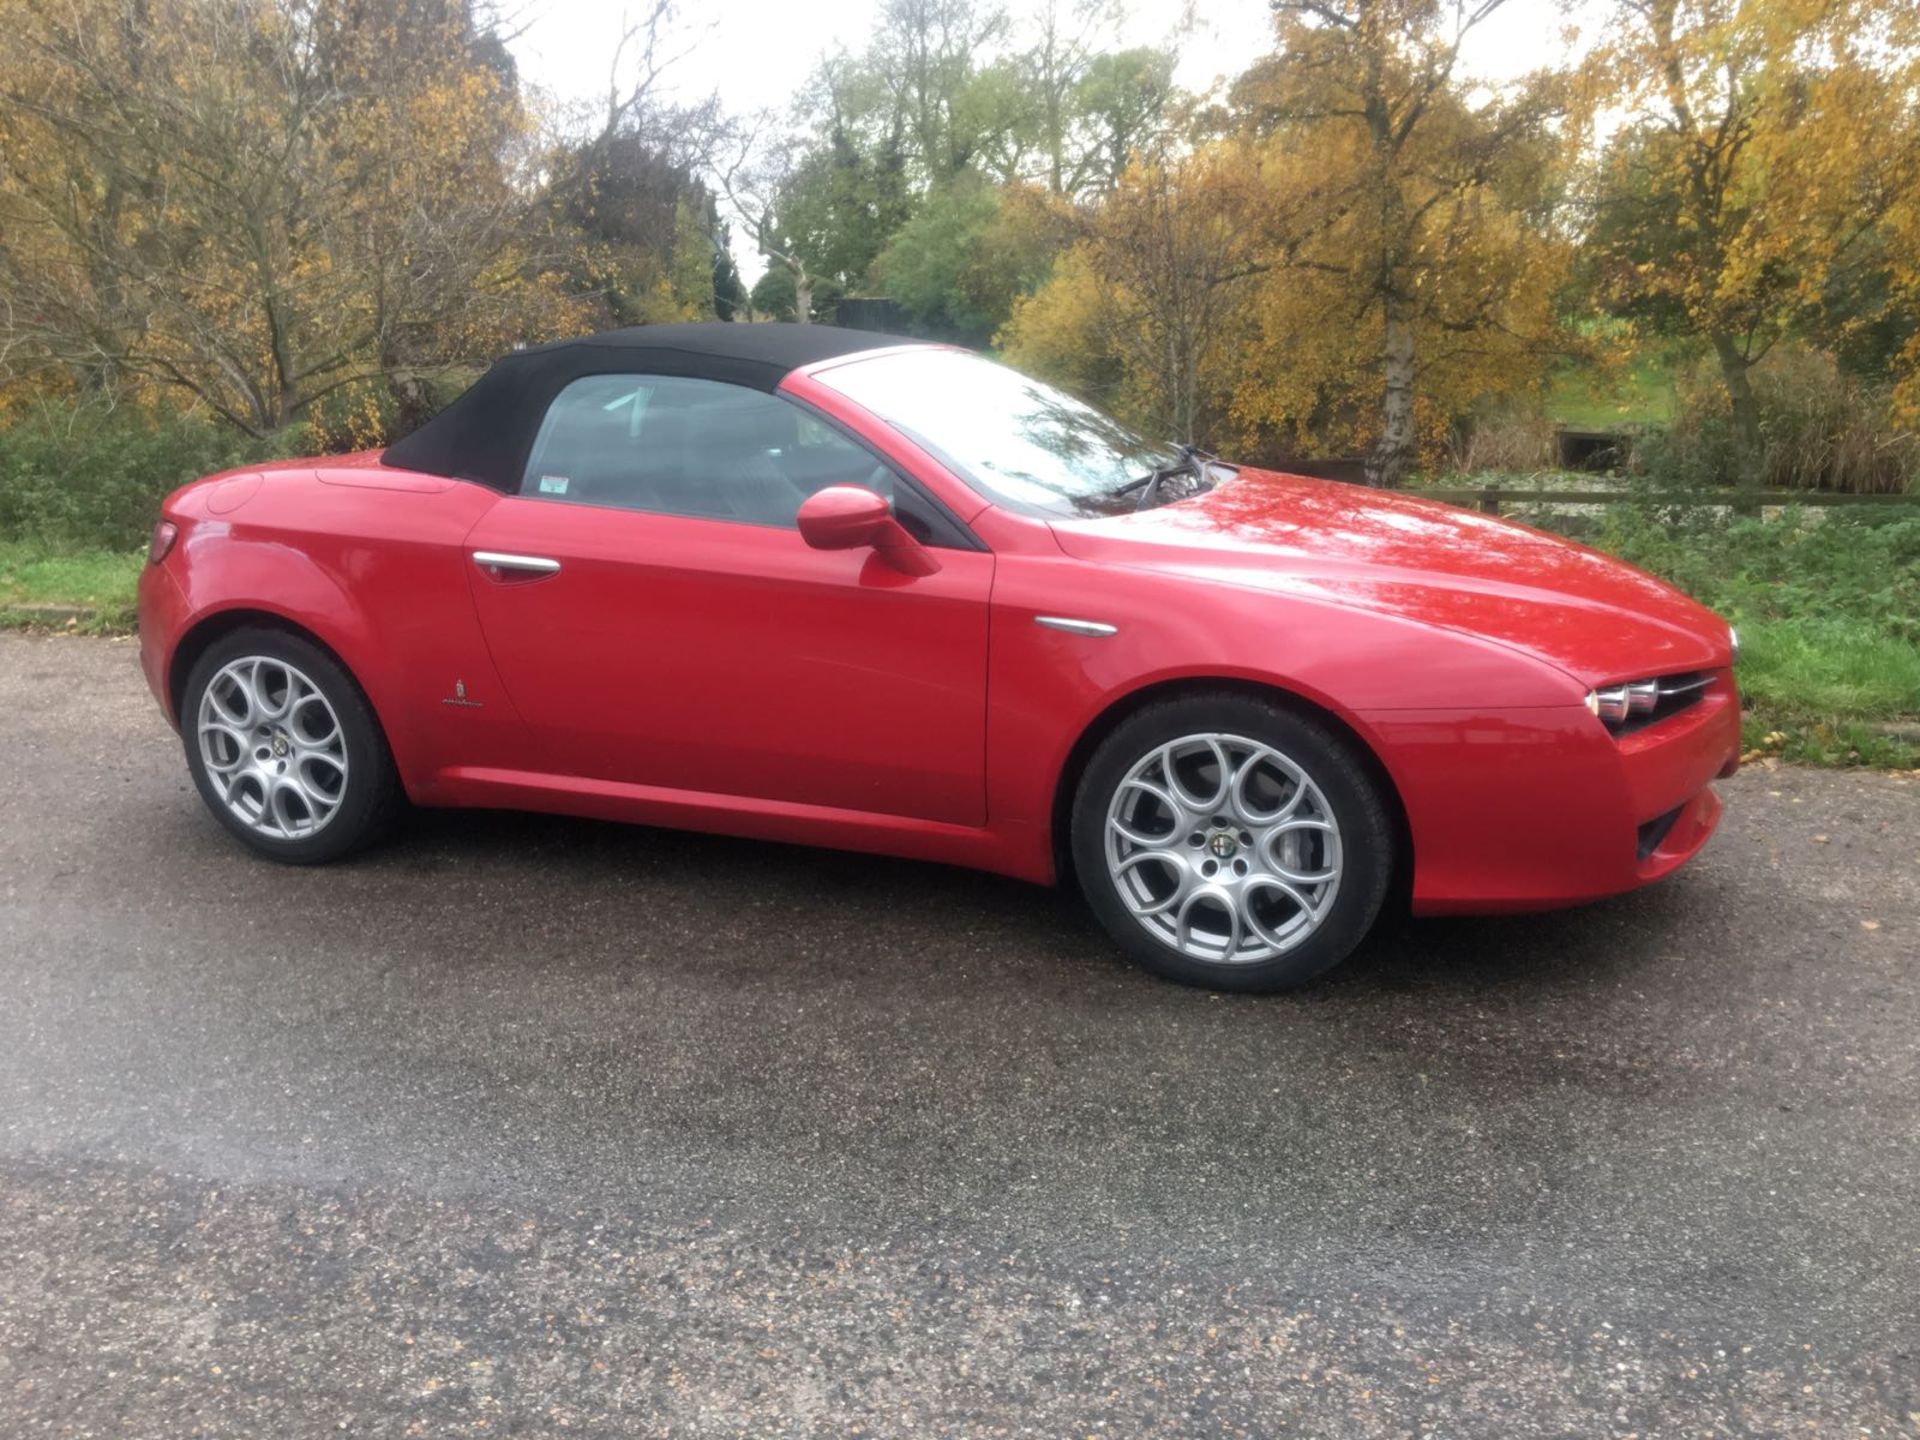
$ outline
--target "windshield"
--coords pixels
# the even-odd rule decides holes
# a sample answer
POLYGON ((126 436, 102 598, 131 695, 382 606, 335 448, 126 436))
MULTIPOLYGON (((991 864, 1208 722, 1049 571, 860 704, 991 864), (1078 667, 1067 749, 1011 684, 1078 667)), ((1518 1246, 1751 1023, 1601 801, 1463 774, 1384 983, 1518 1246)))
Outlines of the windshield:
POLYGON ((1156 470, 1182 463, 1177 447, 1149 442, 1110 417, 1052 387, 973 354, 957 350, 923 349, 902 351, 832 367, 816 378, 879 416, 935 454, 985 495, 1018 508, 1072 516, 1108 515, 1135 509, 1142 480, 1156 470))

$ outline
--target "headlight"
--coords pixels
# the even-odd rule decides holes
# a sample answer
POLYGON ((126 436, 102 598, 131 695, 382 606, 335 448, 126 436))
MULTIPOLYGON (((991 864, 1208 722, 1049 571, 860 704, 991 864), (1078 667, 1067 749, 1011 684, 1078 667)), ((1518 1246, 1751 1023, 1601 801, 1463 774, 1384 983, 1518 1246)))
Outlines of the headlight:
POLYGON ((1629 687, 1621 685, 1589 692, 1589 709, 1611 728, 1623 722, 1629 714, 1629 687))
POLYGON ((1617 735, 1676 713, 1697 701, 1712 681, 1709 672, 1690 672, 1626 682, 1592 690, 1585 696, 1587 709, 1617 735))

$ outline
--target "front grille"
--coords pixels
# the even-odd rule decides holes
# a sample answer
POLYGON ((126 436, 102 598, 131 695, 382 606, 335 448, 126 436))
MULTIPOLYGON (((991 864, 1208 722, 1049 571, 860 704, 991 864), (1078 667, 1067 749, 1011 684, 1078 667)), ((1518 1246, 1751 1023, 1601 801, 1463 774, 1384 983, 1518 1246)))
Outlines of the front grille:
POLYGON ((1713 678, 1711 672, 1698 671, 1674 674, 1605 687, 1596 691, 1593 698, 1595 711, 1613 735, 1620 737, 1655 724, 1696 704, 1704 695, 1713 678))

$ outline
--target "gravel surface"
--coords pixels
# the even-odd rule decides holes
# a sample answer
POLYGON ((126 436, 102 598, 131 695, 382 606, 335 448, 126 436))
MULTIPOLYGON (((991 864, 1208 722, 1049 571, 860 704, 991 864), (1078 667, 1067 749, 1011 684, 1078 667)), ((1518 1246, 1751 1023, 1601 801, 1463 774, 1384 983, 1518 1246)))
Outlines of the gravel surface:
POLYGON ((1882 776, 1755 769, 1727 784, 1724 831, 1690 870, 1641 896, 1556 916, 1398 925, 1305 995, 1230 999, 1163 985, 1125 966, 1074 904, 1013 882, 932 867, 581 822, 480 814, 421 815, 373 855, 316 871, 251 860, 203 811, 125 642, 0 637, 0 1436, 610 1435, 669 1436, 1914 1436, 1920 1433, 1920 784, 1882 776))

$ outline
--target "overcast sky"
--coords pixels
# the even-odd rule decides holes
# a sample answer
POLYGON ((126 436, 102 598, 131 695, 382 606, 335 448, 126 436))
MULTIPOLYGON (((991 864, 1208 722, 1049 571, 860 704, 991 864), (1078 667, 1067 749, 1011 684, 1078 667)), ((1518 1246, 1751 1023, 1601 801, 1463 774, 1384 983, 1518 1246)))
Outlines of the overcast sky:
MULTIPOLYGON (((843 48, 857 53, 864 45, 880 0, 687 0, 688 37, 698 37, 693 50, 672 72, 672 92, 684 99, 697 99, 717 89, 729 111, 743 115, 767 108, 782 112, 821 55, 843 48)), ((1179 33, 1186 0, 1135 0, 1109 48, 1173 43, 1180 58, 1175 80, 1186 89, 1202 92, 1219 79, 1235 75, 1271 44, 1271 19, 1264 0, 1198 0, 1189 30, 1179 33)), ((527 26, 513 48, 526 80, 563 98, 596 98, 606 93, 609 60, 627 12, 639 13, 645 0, 529 0, 527 26)), ((1496 81, 1514 77, 1564 58, 1566 19, 1556 0, 1511 0, 1470 37, 1461 59, 1465 74, 1496 81)), ((750 281, 764 266, 756 256, 740 256, 750 281)), ((1027 8, 1022 0, 1007 5, 1017 26, 1027 8)))

